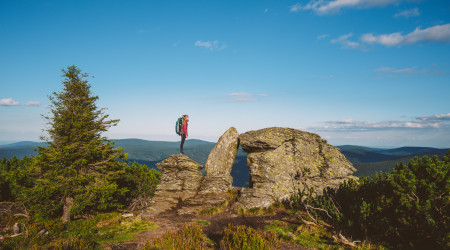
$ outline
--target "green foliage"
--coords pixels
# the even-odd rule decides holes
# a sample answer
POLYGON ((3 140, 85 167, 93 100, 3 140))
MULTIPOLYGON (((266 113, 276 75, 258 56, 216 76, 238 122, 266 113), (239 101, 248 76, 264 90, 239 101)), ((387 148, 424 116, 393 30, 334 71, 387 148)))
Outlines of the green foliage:
POLYGON ((238 213, 242 215, 253 216, 257 216, 272 215, 276 212, 273 206, 268 206, 270 207, 266 207, 262 208, 258 207, 248 209, 242 208, 239 209, 238 213))
POLYGON ((450 171, 450 152, 440 161, 436 156, 432 158, 425 157, 412 159, 407 165, 401 163, 397 165, 392 174, 377 174, 373 179, 362 178, 357 181, 351 180, 342 184, 337 190, 329 189, 325 191, 323 195, 315 197, 305 192, 300 192, 298 196, 293 198, 294 207, 300 208, 300 200, 304 200, 313 207, 325 209, 331 217, 326 216, 321 210, 309 210, 312 214, 321 218, 347 234, 357 238, 363 238, 383 243, 394 248, 418 248, 422 247, 443 248, 448 247, 450 240, 450 222, 448 216, 450 212, 450 171))
POLYGON ((243 225, 239 225, 237 226, 229 224, 223 232, 223 238, 220 243, 220 249, 245 249, 249 250, 254 249, 272 249, 278 247, 279 243, 278 238, 274 234, 261 232, 245 226, 243 225))
POLYGON ((29 188, 34 186, 35 179, 34 178, 36 175, 36 170, 33 165, 33 159, 26 156, 21 160, 16 157, 13 157, 8 160, 4 157, 0 162, 0 184, 1 188, 0 193, 0 201, 15 201, 19 198, 23 196, 22 192, 24 188, 29 188))
POLYGON ((22 229, 26 228, 29 232, 13 238, 9 237, 0 242, 0 249, 6 248, 17 249, 91 249, 96 248, 105 243, 111 243, 134 239, 133 235, 141 231, 151 229, 156 229, 157 227, 154 223, 145 221, 135 217, 127 218, 122 218, 122 215, 118 213, 109 213, 105 214, 98 214, 92 218, 86 219, 74 220, 65 224, 60 220, 51 220, 43 222, 27 222, 21 223, 22 229))
POLYGON ((135 162, 130 166, 125 166, 125 174, 121 180, 119 181, 119 185, 126 188, 131 191, 127 195, 127 204, 130 204, 129 209, 134 211, 142 209, 147 206, 147 202, 153 197, 160 180, 161 173, 153 169, 149 169, 146 165, 142 165, 135 162))
POLYGON ((189 225, 185 224, 181 229, 175 232, 171 231, 167 232, 159 238, 150 240, 145 247, 145 249, 211 249, 208 239, 203 235, 203 231, 199 225, 195 224, 189 225))
POLYGON ((96 211, 111 211, 122 207, 121 201, 125 199, 125 195, 128 190, 117 185, 117 181, 124 175, 126 163, 119 160, 126 158, 121 149, 113 149, 114 143, 101 136, 108 128, 117 124, 118 120, 107 120, 108 116, 103 113, 104 109, 98 109, 95 103, 98 98, 90 93, 90 86, 87 81, 88 74, 82 73, 80 69, 74 66, 62 70, 65 78, 63 82, 64 90, 49 97, 52 103, 52 116, 44 116, 49 126, 47 130, 49 138, 41 138, 47 141, 48 147, 38 147, 39 154, 35 159, 35 164, 40 173, 33 188, 29 191, 26 202, 39 217, 54 217, 64 215, 65 220, 69 219, 67 215, 71 216, 92 213, 96 211))
POLYGON ((310 248, 323 249, 334 247, 337 247, 337 245, 333 240, 330 233, 324 228, 320 227, 310 227, 306 225, 285 222, 279 221, 275 221, 270 224, 265 226, 265 229, 276 234, 278 238, 293 243, 302 245, 302 246, 310 248))

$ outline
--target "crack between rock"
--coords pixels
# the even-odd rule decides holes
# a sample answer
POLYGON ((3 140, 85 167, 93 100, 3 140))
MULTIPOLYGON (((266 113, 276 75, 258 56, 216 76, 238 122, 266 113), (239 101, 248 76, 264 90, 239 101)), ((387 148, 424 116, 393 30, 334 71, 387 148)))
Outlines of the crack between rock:
POLYGON ((320 171, 320 176, 321 178, 325 178, 325 171, 330 168, 330 167, 329 163, 323 151, 323 147, 321 138, 317 138, 316 141, 318 143, 319 147, 319 154, 323 159, 324 164, 321 166, 320 171))

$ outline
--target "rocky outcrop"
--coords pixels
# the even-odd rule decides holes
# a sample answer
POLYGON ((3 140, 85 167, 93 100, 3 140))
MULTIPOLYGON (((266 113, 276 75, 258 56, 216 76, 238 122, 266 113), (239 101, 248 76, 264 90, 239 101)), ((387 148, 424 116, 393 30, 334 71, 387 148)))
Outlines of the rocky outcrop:
POLYGON ((350 178, 356 178, 351 175, 356 170, 340 151, 339 149, 330 145, 316 134, 310 133, 288 128, 279 128, 275 127, 254 131, 250 131, 240 135, 240 146, 248 153, 247 162, 250 172, 250 187, 242 189, 238 201, 234 206, 234 209, 258 207, 266 207, 276 201, 281 201, 288 198, 299 189, 303 189, 305 185, 312 187, 317 193, 321 193, 323 188, 330 187, 335 188, 343 181, 350 178))
POLYGON ((237 131, 234 127, 231 127, 220 137, 217 143, 211 151, 209 155, 205 164, 205 168, 208 175, 214 176, 215 175, 230 174, 233 165, 235 160, 238 149, 239 143, 239 135, 237 131))
POLYGON ((239 144, 239 135, 237 131, 233 126, 220 137, 217 143, 211 151, 205 164, 206 175, 202 182, 197 195, 185 201, 185 207, 178 212, 181 213, 191 213, 195 211, 199 211, 206 208, 221 206, 229 197, 226 192, 232 189, 232 185, 233 179, 231 175, 231 170, 235 160, 239 144))
POLYGON ((142 215, 147 218, 153 217, 163 212, 176 208, 178 214, 190 214, 195 213, 207 208, 222 205, 229 197, 226 192, 232 188, 232 182, 231 171, 238 149, 238 141, 239 135, 235 128, 230 128, 222 135, 216 145, 211 151, 205 164, 206 172, 205 176, 199 171, 204 167, 184 155, 172 155, 156 165, 161 172, 160 183, 150 206, 146 209, 142 215))
POLYGON ((230 173, 235 160, 239 145, 239 135, 237 131, 234 127, 231 127, 220 137, 217 143, 211 151, 205 164, 206 176, 200 189, 200 193, 204 194, 209 193, 223 193, 231 189, 233 180, 230 173))
POLYGON ((161 162, 156 164, 157 167, 161 172, 160 182, 150 205, 141 215, 145 218, 152 217, 160 213, 174 208, 181 205, 183 201, 196 195, 204 177, 200 170, 204 167, 184 155, 170 155, 168 158, 161 162))
POLYGON ((141 214, 145 218, 149 218, 169 210, 175 209, 179 215, 196 213, 204 209, 223 206, 230 197, 226 192, 232 188, 231 170, 237 153, 239 143, 248 154, 247 163, 250 173, 250 184, 248 188, 241 188, 236 201, 233 205, 234 211, 242 208, 267 207, 277 201, 281 201, 288 198, 306 186, 311 187, 319 194, 326 187, 336 188, 343 181, 350 178, 357 178, 351 175, 356 171, 352 165, 337 148, 330 145, 316 134, 310 133, 288 128, 281 128, 273 127, 249 132, 239 135, 235 128, 231 128, 224 133, 210 153, 205 165, 206 171, 205 176, 199 171, 204 167, 184 155, 172 155, 156 165, 161 172, 160 183, 150 206, 141 214))

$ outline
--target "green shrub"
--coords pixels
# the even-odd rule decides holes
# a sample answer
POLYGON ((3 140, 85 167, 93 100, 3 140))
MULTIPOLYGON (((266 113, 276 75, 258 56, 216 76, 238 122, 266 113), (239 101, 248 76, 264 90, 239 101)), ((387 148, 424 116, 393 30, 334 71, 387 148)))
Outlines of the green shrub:
POLYGON ((130 210, 138 210, 142 209, 148 205, 147 203, 154 195, 157 187, 160 181, 160 175, 162 174, 154 169, 149 169, 146 165, 142 165, 135 162, 130 166, 125 167, 125 173, 124 177, 120 180, 119 185, 125 187, 129 190, 127 203, 129 206, 130 210))
POLYGON ((209 246, 208 240, 203 234, 203 232, 200 226, 196 224, 189 225, 185 224, 181 229, 175 232, 169 231, 160 237, 156 239, 150 240, 145 247, 145 249, 211 249, 209 246))
POLYGON ((277 237, 272 233, 264 233, 245 226, 241 225, 236 226, 229 224, 225 229, 223 233, 223 238, 220 243, 220 248, 223 249, 249 249, 247 250, 254 249, 272 249, 278 247, 279 241, 277 237))
POLYGON ((92 249, 99 245, 96 242, 96 237, 98 237, 96 230, 91 230, 96 225, 92 223, 87 223, 85 219, 83 224, 79 221, 75 221, 68 223, 63 223, 59 220, 54 220, 52 221, 31 223, 25 226, 25 224, 21 224, 21 230, 27 229, 27 233, 13 238, 9 237, 4 239, 0 244, 0 249, 4 248, 7 249, 92 249))
POLYGON ((357 181, 351 180, 340 185, 339 189, 335 190, 331 189, 325 190, 322 196, 313 197, 310 192, 301 192, 291 199, 294 208, 300 209, 305 202, 314 207, 325 209, 331 217, 326 216, 321 210, 309 209, 310 213, 321 218, 331 224, 338 230, 359 239, 363 238, 374 241, 381 242, 393 248, 419 248, 423 247, 436 248, 444 248, 449 247, 450 237, 450 222, 448 216, 450 212, 450 152, 440 161, 436 156, 432 158, 424 157, 420 159, 416 157, 405 165, 401 163, 397 165, 392 174, 384 174, 380 173, 371 179, 363 177, 357 181))

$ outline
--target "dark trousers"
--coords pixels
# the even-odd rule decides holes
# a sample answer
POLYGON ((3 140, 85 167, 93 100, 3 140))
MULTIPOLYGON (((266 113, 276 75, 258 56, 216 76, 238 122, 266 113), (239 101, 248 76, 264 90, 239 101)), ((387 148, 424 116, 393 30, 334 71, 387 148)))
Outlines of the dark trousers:
POLYGON ((180 147, 180 153, 183 153, 184 154, 183 150, 183 146, 186 138, 186 135, 184 134, 182 134, 181 142, 180 147))

